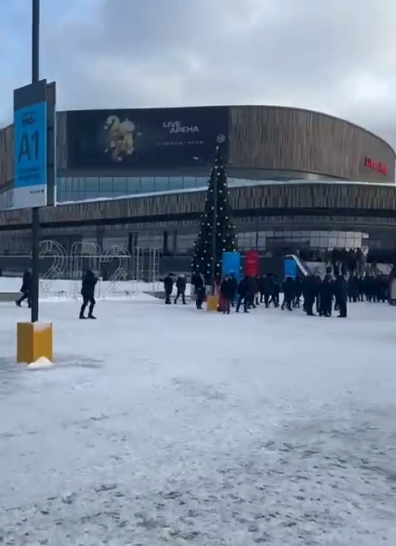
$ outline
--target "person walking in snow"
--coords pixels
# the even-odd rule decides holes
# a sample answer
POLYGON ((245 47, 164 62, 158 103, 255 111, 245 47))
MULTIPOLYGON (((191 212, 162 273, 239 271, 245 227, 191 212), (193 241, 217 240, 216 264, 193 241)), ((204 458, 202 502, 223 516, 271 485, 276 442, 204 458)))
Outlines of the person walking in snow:
POLYGON ((28 307, 31 308, 32 306, 31 294, 32 284, 32 278, 30 270, 27 270, 23 275, 22 281, 22 285, 20 291, 23 295, 16 301, 16 305, 20 308, 23 301, 27 300, 28 304, 28 307))
POLYGON ((234 295, 233 284, 232 278, 230 276, 226 275, 222 281, 220 288, 219 311, 223 312, 223 314, 230 314, 231 302, 234 295))
POLYGON ((336 296, 339 306, 339 318, 347 318, 347 312, 348 290, 348 284, 343 275, 338 275, 337 279, 335 283, 335 292, 336 296))
POLYGON ((319 315, 323 317, 331 317, 332 313, 332 308, 334 292, 334 282, 329 272, 325 276, 321 284, 320 289, 320 294, 319 298, 320 304, 319 311, 319 315))
POLYGON ((82 283, 81 294, 83 298, 83 302, 80 311, 79 319, 97 319, 93 314, 93 310, 96 304, 95 297, 94 298, 96 283, 97 285, 98 280, 94 273, 90 270, 86 270, 85 274, 83 278, 82 283), (88 305, 89 305, 88 317, 85 317, 85 311, 88 305))
POLYGON ((235 307, 235 301, 237 293, 238 286, 238 282, 235 276, 235 275, 234 271, 230 271, 229 290, 230 288, 230 303, 231 307, 235 307))
POLYGON ((248 287, 248 278, 246 275, 239 283, 237 291, 238 297, 237 305, 236 308, 236 312, 239 312, 241 306, 243 303, 244 309, 244 313, 248 313, 248 287))
POLYGON ((196 272, 192 277, 191 283, 194 287, 194 291, 196 302, 196 308, 202 311, 202 306, 205 299, 206 291, 205 284, 205 280, 203 276, 200 272, 196 272))
POLYGON ((174 280, 172 272, 171 274, 170 272, 164 280, 165 301, 166 306, 171 304, 171 298, 170 300, 172 293, 174 284, 174 280))
POLYGON ((186 305, 186 301, 185 297, 187 282, 185 275, 181 274, 180 274, 177 279, 176 284, 177 294, 174 300, 174 304, 177 304, 179 297, 181 297, 183 305, 186 305))
POLYGON ((281 308, 282 310, 286 309, 290 311, 292 311, 292 305, 294 297, 295 291, 295 285, 294 281, 292 277, 288 276, 285 280, 283 284, 283 292, 284 296, 281 308))

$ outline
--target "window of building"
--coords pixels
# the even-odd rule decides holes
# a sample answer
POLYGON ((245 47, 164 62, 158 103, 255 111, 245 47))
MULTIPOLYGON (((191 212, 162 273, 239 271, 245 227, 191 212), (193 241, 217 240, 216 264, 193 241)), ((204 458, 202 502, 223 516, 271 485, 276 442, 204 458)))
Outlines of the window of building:
POLYGON ((103 240, 103 249, 106 250, 116 247, 123 250, 128 251, 128 235, 123 235, 125 236, 109 237, 104 237, 103 240))
POLYGON ((99 196, 102 197, 112 197, 113 195, 113 179, 110 177, 100 177, 99 182, 99 196))
POLYGON ((256 249, 256 232, 244 232, 237 234, 237 244, 239 249, 242 250, 252 250, 256 249))
POLYGON ((96 199, 100 197, 99 186, 99 178, 95 177, 88 177, 86 178, 80 178, 79 185, 79 192, 80 196, 79 199, 96 199))
POLYGON ((127 178, 125 177, 116 177, 114 178, 113 179, 113 191, 115 194, 115 196, 124 196, 128 194, 127 178))
POLYGON ((150 193, 155 192, 155 178, 153 177, 145 177, 141 178, 141 184, 139 193, 150 193))
POLYGON ((127 180, 127 193, 132 195, 140 192, 140 178, 132 177, 128 177, 127 180))
POLYGON ((258 231, 257 236, 257 246, 259 250, 265 250, 266 246, 266 232, 264 231, 258 231))
POLYGON ((139 232, 137 236, 137 247, 143 249, 154 249, 163 250, 163 233, 159 234, 150 232, 139 232))
POLYGON ((208 177, 199 177, 195 178, 195 187, 198 188, 206 188, 207 186, 209 175, 208 176, 208 177))
POLYGON ((84 199, 80 186, 80 178, 71 178, 72 196, 72 200, 77 200, 84 199))
POLYGON ((183 189, 183 178, 181 177, 170 177, 169 180, 169 189, 173 191, 181 189, 183 189))
POLYGON ((180 253, 187 253, 192 251, 193 249, 196 238, 196 234, 194 233, 187 234, 178 232, 177 235, 176 244, 177 252, 180 253))
POLYGON ((68 202, 69 201, 73 200, 74 196, 73 191, 73 179, 71 178, 66 178, 65 181, 65 185, 67 197, 68 202))
POLYGON ((155 191, 162 192, 168 191, 169 189, 169 177, 156 177, 155 180, 155 191))
POLYGON ((184 177, 183 182, 183 186, 185 189, 194 188, 196 187, 197 183, 197 179, 194 177, 184 177))

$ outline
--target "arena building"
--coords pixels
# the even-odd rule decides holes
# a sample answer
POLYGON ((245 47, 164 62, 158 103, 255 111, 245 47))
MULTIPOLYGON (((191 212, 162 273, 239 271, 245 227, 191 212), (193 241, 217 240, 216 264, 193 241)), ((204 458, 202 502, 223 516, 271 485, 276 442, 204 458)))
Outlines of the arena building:
MULTIPOLYGON (((314 249, 351 248, 394 248, 396 229, 395 152, 384 140, 349 122, 320 113, 300 109, 268 106, 220 106, 179 108, 75 111, 59 112, 57 116, 57 206, 41 210, 43 238, 56 240, 67 248, 79 241, 97 242, 102 248, 115 244, 128 248, 154 248, 166 255, 190 254, 204 204, 206 181, 217 143, 222 145, 226 156, 232 205, 238 233, 238 245, 241 250, 256 249, 266 253, 288 251, 302 247, 314 249)), ((29 231, 32 213, 28 210, 13 210, 13 126, 0 131, 0 255, 28 253, 30 245, 29 231)))

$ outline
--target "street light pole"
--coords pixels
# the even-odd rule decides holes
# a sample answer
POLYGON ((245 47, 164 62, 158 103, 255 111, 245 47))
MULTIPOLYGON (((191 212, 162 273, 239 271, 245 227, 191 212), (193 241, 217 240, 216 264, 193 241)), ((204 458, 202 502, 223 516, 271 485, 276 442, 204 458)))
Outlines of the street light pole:
POLYGON ((211 280, 211 290, 213 296, 216 292, 215 288, 216 272, 216 261, 217 231, 217 213, 218 205, 217 207, 218 195, 218 170, 216 169, 213 187, 214 196, 213 197, 213 205, 214 209, 213 214, 212 237, 212 257, 211 280))
MULTIPOLYGON (((38 322, 39 316, 39 241, 40 219, 40 209, 36 207, 32 209, 32 286, 31 295, 32 299, 31 318, 31 322, 38 322)), ((39 82, 39 56, 40 44, 39 40, 40 24, 40 0, 32 0, 32 84, 39 82)))
POLYGON ((39 42, 40 20, 40 0, 32 0, 32 83, 37 83, 39 80, 39 42))

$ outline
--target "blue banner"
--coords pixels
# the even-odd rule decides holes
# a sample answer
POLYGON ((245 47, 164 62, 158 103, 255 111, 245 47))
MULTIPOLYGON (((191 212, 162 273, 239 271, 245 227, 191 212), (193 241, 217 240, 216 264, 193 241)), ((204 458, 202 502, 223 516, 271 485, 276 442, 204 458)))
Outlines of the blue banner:
POLYGON ((285 259, 284 266, 285 277, 290 277, 294 279, 297 277, 297 264, 295 260, 293 259, 285 259))
POLYGON ((233 274, 238 281, 241 275, 241 256, 239 252, 224 252, 222 258, 222 276, 233 274))
POLYGON ((45 206, 47 193, 47 103, 43 101, 26 107, 17 109, 14 113, 14 151, 15 173, 15 183, 14 187, 15 201, 14 208, 45 206))

